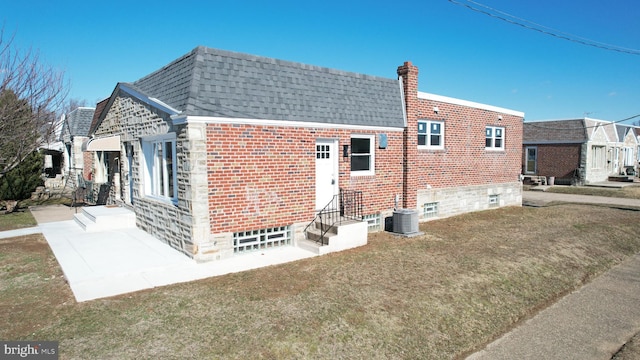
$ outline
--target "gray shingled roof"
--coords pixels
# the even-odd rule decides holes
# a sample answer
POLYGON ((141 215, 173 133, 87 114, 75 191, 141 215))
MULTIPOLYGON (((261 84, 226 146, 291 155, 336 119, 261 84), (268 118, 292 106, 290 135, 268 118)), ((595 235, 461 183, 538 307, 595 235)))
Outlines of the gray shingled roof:
POLYGON ((94 115, 95 109, 87 107, 80 107, 67 114, 66 121, 68 131, 71 136, 88 136, 92 120, 94 115))
POLYGON ((189 116, 203 116, 293 121, 372 126, 404 127, 402 96, 398 80, 377 77, 268 58, 201 47, 197 48, 155 72, 134 82, 134 86, 148 96, 159 100, 189 116))
POLYGON ((538 122, 524 122, 523 131, 523 143, 575 143, 586 142, 588 138, 586 131, 585 124, 583 119, 576 119, 574 120, 540 121, 538 122))
POLYGON ((636 130, 635 126, 622 124, 616 124, 616 128, 618 137, 617 141, 622 142, 624 142, 625 138, 629 131, 631 131, 635 137, 636 135, 636 130))

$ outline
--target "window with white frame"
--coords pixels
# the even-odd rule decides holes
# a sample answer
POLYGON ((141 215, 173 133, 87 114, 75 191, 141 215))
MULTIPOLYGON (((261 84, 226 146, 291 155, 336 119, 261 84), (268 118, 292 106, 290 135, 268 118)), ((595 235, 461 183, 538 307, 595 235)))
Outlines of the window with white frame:
POLYGON ((605 168, 606 162, 606 151, 605 146, 593 145, 592 148, 592 157, 591 168, 596 169, 601 169, 605 168))
POLYGON ((504 127, 488 126, 486 128, 486 138, 485 147, 488 149, 504 149, 504 127))
POLYGON ((168 134, 158 137, 146 138, 142 140, 142 148, 144 155, 146 173, 145 174, 145 191, 146 195, 163 199, 170 200, 175 203, 177 200, 177 182, 176 159, 176 139, 175 134, 168 134))
POLYGON ((374 135, 351 135, 351 175, 373 175, 375 172, 374 166, 375 162, 374 155, 374 135))
POLYGON ((440 121, 424 120, 418 120, 418 148, 444 149, 444 123, 440 121))
POLYGON ((633 166, 634 164, 633 148, 627 147, 625 147, 626 148, 623 148, 624 164, 625 168, 627 166, 633 166))

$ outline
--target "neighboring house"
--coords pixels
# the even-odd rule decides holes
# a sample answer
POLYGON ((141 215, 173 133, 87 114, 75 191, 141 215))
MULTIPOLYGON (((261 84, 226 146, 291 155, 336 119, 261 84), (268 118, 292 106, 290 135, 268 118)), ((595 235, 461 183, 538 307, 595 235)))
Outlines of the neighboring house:
MULTIPOLYGON (((199 261, 227 258, 245 250, 297 243, 305 237, 305 227, 340 193, 362 193, 362 216, 373 230, 380 230, 397 207, 418 210, 422 219, 506 205, 521 205, 520 163, 523 113, 416 91, 418 70, 408 62, 397 70, 401 79, 389 79, 244 54, 199 47, 157 71, 133 83, 119 83, 96 118, 86 150, 97 152, 95 167, 102 172, 100 180, 112 184, 110 201, 134 209, 139 227, 199 261)), ((341 211, 351 203, 343 202, 338 205, 341 211)))
POLYGON ((586 118, 581 119, 573 119, 530 121, 524 123, 522 168, 525 175, 535 175, 547 177, 554 177, 557 184, 584 184, 606 181, 610 177, 637 173, 638 155, 638 141, 637 130, 634 126, 618 124, 608 121, 586 118))
POLYGON ((55 192, 63 190, 64 182, 64 174, 63 170, 64 162, 65 146, 62 140, 62 128, 66 115, 63 114, 53 130, 52 134, 50 136, 44 137, 39 150, 44 154, 44 170, 43 174, 44 178, 44 185, 48 192, 55 192))
POLYGON ((638 172, 638 166, 640 159, 640 140, 638 136, 640 132, 639 128, 635 126, 616 124, 615 128, 618 136, 618 143, 616 147, 613 151, 614 161, 613 167, 615 172, 621 175, 636 175, 638 172))
POLYGON ((88 139, 89 129, 91 122, 95 112, 95 108, 87 107, 79 107, 66 114, 62 127, 62 140, 64 144, 64 172, 66 179, 66 186, 72 188, 76 188, 82 180, 84 165, 83 143, 88 139))

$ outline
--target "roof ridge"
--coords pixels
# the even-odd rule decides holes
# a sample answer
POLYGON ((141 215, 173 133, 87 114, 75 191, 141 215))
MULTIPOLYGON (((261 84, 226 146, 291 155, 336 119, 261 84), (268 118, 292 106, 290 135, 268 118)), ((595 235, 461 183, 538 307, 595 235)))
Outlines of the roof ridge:
POLYGON ((198 46, 193 50, 198 50, 203 52, 241 59, 245 59, 249 57, 259 60, 272 62, 278 65, 291 65, 301 67, 306 70, 312 70, 323 71, 334 74, 351 75, 373 79, 393 81, 397 81, 396 78, 387 77, 367 74, 359 72, 344 70, 306 63, 297 61, 287 60, 260 55, 214 48, 203 46, 198 46))

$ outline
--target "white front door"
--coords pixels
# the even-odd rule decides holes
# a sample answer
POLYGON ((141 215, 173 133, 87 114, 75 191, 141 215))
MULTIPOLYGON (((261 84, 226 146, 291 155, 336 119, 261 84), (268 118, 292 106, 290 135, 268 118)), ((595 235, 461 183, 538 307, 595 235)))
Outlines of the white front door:
POLYGON ((332 199, 334 195, 338 193, 338 166, 337 145, 335 140, 323 140, 317 139, 316 144, 316 210, 320 210, 326 206, 332 199))

